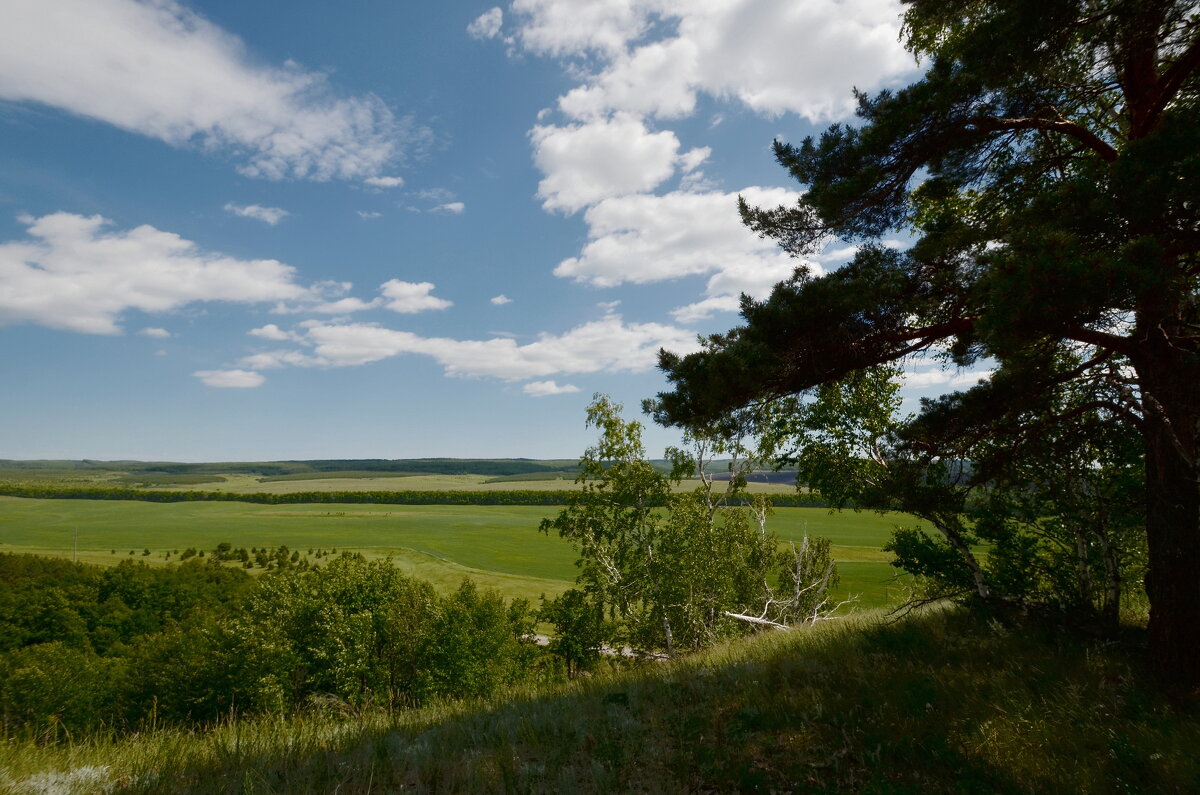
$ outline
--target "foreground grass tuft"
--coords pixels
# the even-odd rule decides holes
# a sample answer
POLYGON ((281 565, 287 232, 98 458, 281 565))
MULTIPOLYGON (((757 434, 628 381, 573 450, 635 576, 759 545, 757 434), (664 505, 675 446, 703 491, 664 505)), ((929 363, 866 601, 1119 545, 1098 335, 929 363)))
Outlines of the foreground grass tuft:
POLYGON ((891 625, 875 612, 799 631, 760 636, 677 662, 603 674, 568 686, 522 692, 488 703, 444 704, 396 714, 370 713, 350 718, 316 715, 231 722, 203 734, 168 732, 50 746, 0 745, 0 788, 15 792, 151 792, 510 791, 1013 792, 1184 792, 1200 790, 1200 719, 1176 708, 1146 682, 1130 654, 1116 645, 1033 628, 1016 630, 957 611, 932 611, 891 625))

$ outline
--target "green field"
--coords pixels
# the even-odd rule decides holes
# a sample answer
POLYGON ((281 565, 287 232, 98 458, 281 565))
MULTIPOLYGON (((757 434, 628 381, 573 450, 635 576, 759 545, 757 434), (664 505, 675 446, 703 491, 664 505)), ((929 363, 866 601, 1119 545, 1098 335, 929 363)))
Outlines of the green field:
MULTIPOLYGON (((524 479, 519 476, 500 478, 483 475, 339 472, 317 475, 306 474, 272 477, 262 477, 245 474, 223 474, 223 481, 205 483, 203 490, 243 494, 252 493, 285 494, 305 492, 354 491, 508 491, 513 490, 554 491, 578 488, 571 475, 555 475, 524 479)), ((783 484, 751 483, 747 489, 752 493, 777 494, 795 494, 795 486, 783 484)), ((166 482, 152 486, 157 490, 193 490, 195 486, 166 482)), ((699 485, 699 480, 688 480, 679 484, 674 490, 681 492, 691 491, 699 485)), ((114 476, 114 482, 129 482, 114 476)))
MULTIPOLYGON (((233 502, 152 503, 127 501, 47 500, 0 497, 0 551, 67 556, 77 554, 80 561, 113 565, 135 551, 135 559, 162 564, 165 551, 190 548, 211 549, 224 540, 240 548, 285 546, 302 552, 316 548, 358 551, 372 557, 392 556, 399 567, 444 589, 454 588, 466 575, 511 597, 535 598, 564 591, 574 579, 574 552, 566 542, 537 532, 539 521, 556 513, 554 507, 504 506, 265 505, 233 502), (153 552, 148 558, 141 555, 146 547, 153 552)), ((818 508, 779 508, 768 525, 783 541, 797 540, 806 533, 830 537, 842 570, 842 594, 859 594, 862 606, 877 606, 897 595, 887 554, 880 551, 894 524, 915 519, 864 513, 834 513, 818 508)))

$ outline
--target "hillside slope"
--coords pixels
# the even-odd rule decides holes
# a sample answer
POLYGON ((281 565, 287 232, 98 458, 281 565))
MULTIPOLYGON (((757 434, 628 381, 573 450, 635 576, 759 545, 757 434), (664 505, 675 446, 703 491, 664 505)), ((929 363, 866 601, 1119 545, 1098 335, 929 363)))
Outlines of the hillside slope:
POLYGON ((1200 720, 1173 707, 1142 678, 1135 653, 1112 644, 1033 629, 1018 631, 956 611, 935 611, 892 624, 875 612, 803 630, 765 635, 688 659, 599 676, 572 685, 516 694, 495 703, 445 705, 393 715, 351 714, 234 723, 201 736, 165 732, 77 746, 0 746, 0 788, 17 791, 329 792, 334 791, 687 791, 864 792, 1195 791, 1200 785, 1200 720))

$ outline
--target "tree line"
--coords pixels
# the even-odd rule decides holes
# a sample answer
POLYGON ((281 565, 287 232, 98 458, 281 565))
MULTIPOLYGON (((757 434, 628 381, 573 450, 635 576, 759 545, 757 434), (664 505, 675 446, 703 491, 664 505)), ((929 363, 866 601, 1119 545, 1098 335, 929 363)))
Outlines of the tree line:
POLYGON ((271 570, 253 579, 242 568, 221 565, 221 550, 162 568, 127 559, 111 569, 27 555, 0 554, 0 714, 5 736, 57 740, 103 729, 126 733, 165 725, 204 726, 232 716, 323 709, 349 713, 366 706, 403 707, 438 698, 482 697, 519 682, 561 676, 562 663, 530 641, 537 612, 523 600, 508 601, 467 581, 449 595, 438 595, 428 583, 403 576, 388 560, 372 561, 345 552, 322 565, 295 564, 286 554, 272 561, 271 570))
MULTIPOLYGON (((571 504, 574 492, 570 490, 519 490, 470 491, 444 490, 364 491, 311 491, 275 494, 269 493, 239 493, 195 490, 179 491, 150 490, 120 487, 0 483, 0 496, 46 499, 123 500, 167 503, 216 501, 231 501, 273 505, 304 504, 473 505, 559 506, 571 504)), ((817 496, 782 494, 772 496, 772 503, 779 507, 824 507, 828 504, 817 496)), ((657 506, 665 505, 665 499, 660 499, 657 506)))

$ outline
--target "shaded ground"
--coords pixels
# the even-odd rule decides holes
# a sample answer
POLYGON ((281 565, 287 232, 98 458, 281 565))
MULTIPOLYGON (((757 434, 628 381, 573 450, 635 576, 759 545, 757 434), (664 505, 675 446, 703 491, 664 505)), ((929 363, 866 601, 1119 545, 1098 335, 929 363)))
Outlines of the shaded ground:
POLYGON ((14 792, 27 783, 78 779, 133 792, 353 792, 378 791, 785 792, 950 793, 973 792, 1195 792, 1200 785, 1200 723, 1193 712, 1178 711, 1143 678, 1135 632, 1132 646, 1079 637, 1055 628, 1011 627, 944 610, 892 625, 869 616, 797 632, 768 634, 678 662, 653 665, 484 704, 435 706, 414 712, 260 720, 228 726, 203 736, 164 734, 78 747, 0 747, 0 769, 14 792))

